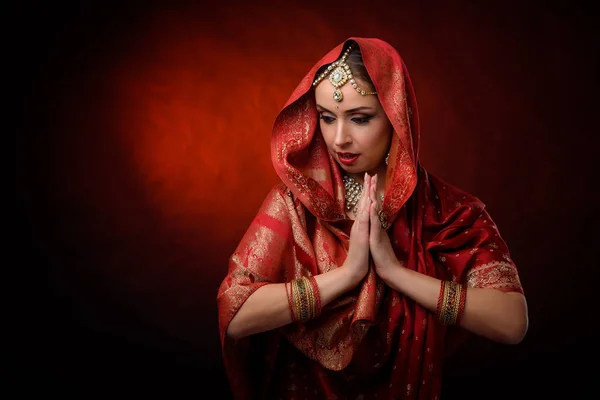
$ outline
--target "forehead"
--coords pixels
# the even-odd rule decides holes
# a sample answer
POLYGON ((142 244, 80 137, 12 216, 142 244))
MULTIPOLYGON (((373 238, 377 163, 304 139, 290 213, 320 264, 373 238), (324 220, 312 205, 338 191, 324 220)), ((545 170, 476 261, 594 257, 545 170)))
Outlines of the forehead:
POLYGON ((359 107, 366 107, 381 108, 377 95, 362 95, 355 90, 353 88, 350 84, 346 84, 340 88, 343 95, 342 101, 338 102, 333 99, 334 86, 330 84, 328 80, 324 80, 315 87, 315 96, 317 104, 329 110, 334 111, 339 107, 339 111, 343 112, 346 110, 353 109, 359 107))

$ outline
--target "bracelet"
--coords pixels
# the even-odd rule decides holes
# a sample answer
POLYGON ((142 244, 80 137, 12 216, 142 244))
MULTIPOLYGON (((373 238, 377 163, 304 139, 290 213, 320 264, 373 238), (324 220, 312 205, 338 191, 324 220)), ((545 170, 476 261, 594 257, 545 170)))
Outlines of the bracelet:
POLYGON ((293 301, 290 290, 288 290, 288 282, 284 283, 284 284, 288 301, 288 303, 290 310, 291 318, 292 322, 294 322, 298 321, 298 318, 295 312, 294 306, 293 305, 293 301))
POLYGON ((310 283, 312 288, 312 292, 314 300, 314 310, 313 314, 315 318, 316 317, 320 315, 322 307, 321 303, 320 292, 318 285, 314 276, 311 276, 307 278, 310 283))
MULTIPOLYGON (((305 322, 320 315, 321 309, 321 300, 318 286, 315 278, 311 276, 312 277, 304 277, 294 280, 290 283, 291 289, 290 293, 287 293, 288 297, 288 302, 291 310, 292 320, 294 322, 298 321, 305 322)), ((287 283, 286 285, 286 293, 287 291, 287 283)))
POLYGON ((442 281, 438 298, 436 313, 440 322, 444 325, 453 325, 458 323, 464 311, 466 300, 466 295, 467 289, 465 285, 456 282, 446 281, 442 281))
POLYGON ((457 325, 458 324, 464 312, 466 301, 467 288, 465 285, 461 285, 461 293, 459 302, 458 313, 456 321, 457 325))

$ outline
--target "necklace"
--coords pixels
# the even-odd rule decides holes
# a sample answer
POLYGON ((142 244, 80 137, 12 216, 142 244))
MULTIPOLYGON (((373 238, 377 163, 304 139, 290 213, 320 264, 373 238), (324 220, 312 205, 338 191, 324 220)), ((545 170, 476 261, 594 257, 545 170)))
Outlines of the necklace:
MULTIPOLYGON (((353 214, 356 216, 358 209, 358 204, 362 196, 363 189, 363 185, 356 181, 353 177, 345 174, 343 178, 345 190, 346 210, 348 211, 352 210, 353 214)), ((380 194, 379 196, 382 202, 384 199, 384 195, 380 194)))

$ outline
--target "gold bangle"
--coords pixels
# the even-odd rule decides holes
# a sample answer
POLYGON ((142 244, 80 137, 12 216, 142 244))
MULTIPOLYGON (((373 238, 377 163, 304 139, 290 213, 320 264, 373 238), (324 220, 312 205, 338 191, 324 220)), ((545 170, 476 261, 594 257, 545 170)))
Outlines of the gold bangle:
POLYGON ((299 300, 301 321, 304 322, 309 319, 309 313, 308 302, 305 283, 303 279, 297 279, 298 296, 299 300))
POLYGON ((456 293, 453 299, 452 318, 452 322, 454 325, 458 321, 459 307, 459 300, 461 296, 462 290, 463 290, 461 285, 457 284, 455 285, 456 289, 456 293))
POLYGON ((314 285, 308 277, 301 277, 303 278, 294 279, 291 283, 291 295, 292 299, 289 304, 294 306, 293 307, 292 313, 298 321, 305 322, 316 317, 320 312, 320 300, 319 293, 314 293, 318 288, 315 280, 314 285))
POLYGON ((459 317, 460 309, 460 303, 463 286, 455 282, 447 281, 443 281, 441 291, 440 289, 441 303, 438 300, 438 316, 441 323, 445 325, 455 325, 459 317))
POLYGON ((304 277, 302 279, 305 289, 307 308, 307 319, 311 319, 314 318, 314 314, 315 304, 313 290, 308 278, 304 277))
POLYGON ((296 279, 291 282, 292 286, 292 295, 293 301, 295 308, 295 313, 297 320, 301 320, 302 319, 301 310, 301 300, 299 294, 298 283, 296 279))

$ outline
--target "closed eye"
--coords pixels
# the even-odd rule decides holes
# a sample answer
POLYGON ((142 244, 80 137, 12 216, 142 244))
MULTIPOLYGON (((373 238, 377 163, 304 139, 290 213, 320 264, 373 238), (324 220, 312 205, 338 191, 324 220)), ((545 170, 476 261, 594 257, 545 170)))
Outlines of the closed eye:
POLYGON ((329 124, 333 123, 335 119, 335 118, 329 116, 321 115, 319 117, 324 123, 329 124))
POLYGON ((366 124, 373 118, 372 116, 368 116, 366 117, 358 117, 352 118, 352 121, 357 124, 359 125, 366 124))

